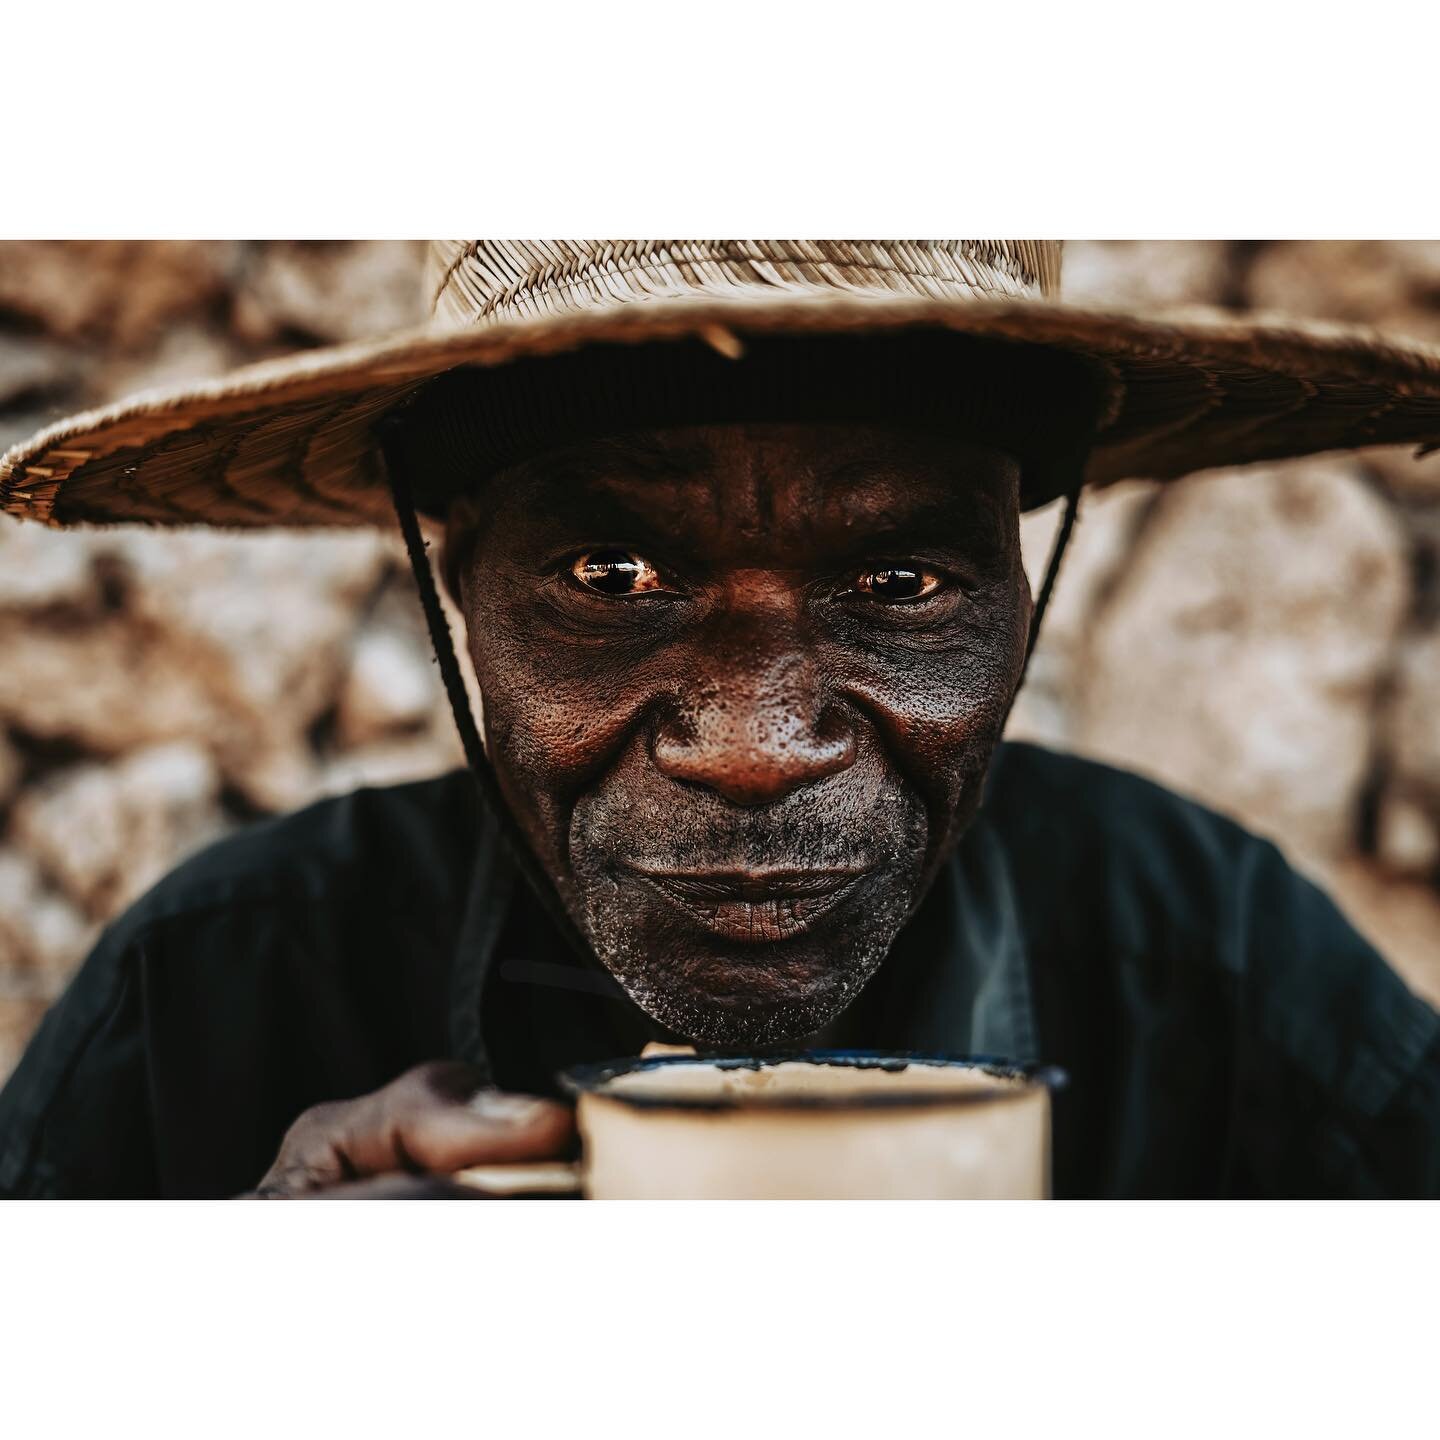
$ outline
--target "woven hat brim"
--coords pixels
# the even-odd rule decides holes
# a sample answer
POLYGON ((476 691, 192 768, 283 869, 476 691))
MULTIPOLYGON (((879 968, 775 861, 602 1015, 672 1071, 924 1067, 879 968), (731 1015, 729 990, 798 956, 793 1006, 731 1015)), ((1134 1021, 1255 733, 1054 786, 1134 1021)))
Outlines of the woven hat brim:
POLYGON ((458 365, 494 366, 605 343, 706 342, 728 354, 740 353, 747 334, 861 334, 926 329, 1055 347, 1098 363, 1109 378, 1109 395, 1085 479, 1098 485, 1129 477, 1167 480, 1198 470, 1378 445, 1440 444, 1440 348, 1385 339, 1370 330, 1206 312, 1116 312, 1024 300, 886 300, 839 294, 762 301, 654 302, 456 330, 427 328, 263 362, 206 382, 149 391, 54 424, 0 456, 0 510, 54 524, 131 522, 239 527, 390 524, 392 516, 375 423, 426 381, 458 365))

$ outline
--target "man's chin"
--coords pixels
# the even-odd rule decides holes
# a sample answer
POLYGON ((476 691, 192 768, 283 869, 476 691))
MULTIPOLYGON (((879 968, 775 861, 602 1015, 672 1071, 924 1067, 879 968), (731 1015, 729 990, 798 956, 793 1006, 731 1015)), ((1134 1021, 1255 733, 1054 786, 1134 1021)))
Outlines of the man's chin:
POLYGON ((862 961, 838 970, 832 961, 813 955, 770 956, 768 964, 759 960, 752 945, 742 959, 731 963, 711 955, 658 977, 617 976, 637 1005, 668 1030, 706 1048, 740 1049, 794 1042, 813 1035, 842 1014, 866 984, 876 965, 862 961))
POLYGON ((668 991, 663 994, 653 993, 632 995, 637 1004, 666 1029, 705 1049, 747 1050, 800 1041, 816 1033, 840 1015, 853 998, 852 992, 787 1002, 723 1001, 704 994, 668 991))
POLYGON ((829 903, 810 908, 798 901, 769 929, 748 914, 733 936, 717 919, 713 905, 697 914, 686 896, 677 903, 648 884, 600 891, 603 902, 588 913, 585 929, 595 953, 637 1006, 669 1031, 708 1048, 749 1048, 803 1040, 833 1022, 855 999, 882 962, 907 915, 911 888, 875 875, 829 903))

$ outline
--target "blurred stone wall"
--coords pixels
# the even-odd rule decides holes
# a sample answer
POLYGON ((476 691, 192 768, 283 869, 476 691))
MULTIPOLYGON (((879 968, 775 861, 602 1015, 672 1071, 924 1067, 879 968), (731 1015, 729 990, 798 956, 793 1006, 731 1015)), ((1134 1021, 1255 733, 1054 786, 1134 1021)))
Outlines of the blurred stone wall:
MULTIPOLYGON (((104 923, 192 850, 254 817, 298 807, 323 794, 440 771, 461 762, 400 545, 388 535, 341 531, 234 536, 197 530, 92 529, 61 533, 0 518, 0 1077, 8 1073, 32 1029, 104 923)), ((214 375, 248 361, 405 326, 421 320, 418 271, 424 249, 416 243, 0 242, 0 449, 60 415, 154 384, 214 375)))
MULTIPOLYGON (((436 772, 460 762, 401 551, 391 536, 337 532, 234 537, 197 531, 52 531, 0 519, 0 1078, 103 924, 188 852, 243 822, 345 789, 436 772)), ((1013 731, 1150 773, 1271 835, 1325 883, 1419 989, 1440 1000, 1440 460, 1370 454, 1202 477, 1174 490, 1126 484, 1087 502, 1013 731)), ((419 245, 406 242, 0 242, 0 449, 56 417, 148 385, 217 374, 239 363, 407 325, 418 319, 419 245)), ((1440 340, 1440 243, 1086 242, 1066 250, 1066 294, 1093 303, 1215 303, 1363 321, 1440 340)), ((1039 571, 1055 527, 1054 511, 1026 519, 1026 559, 1039 571)))

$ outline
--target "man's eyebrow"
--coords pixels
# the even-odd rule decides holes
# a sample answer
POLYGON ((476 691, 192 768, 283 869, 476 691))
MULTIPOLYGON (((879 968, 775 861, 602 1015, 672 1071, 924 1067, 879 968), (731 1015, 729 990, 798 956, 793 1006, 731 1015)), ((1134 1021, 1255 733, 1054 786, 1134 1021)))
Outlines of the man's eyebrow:
POLYGON ((847 554, 858 556, 897 545, 951 547, 979 542, 991 546, 1004 546, 1006 533, 999 510, 989 506, 948 498, 919 506, 877 515, 871 524, 852 536, 844 548, 847 554))
POLYGON ((533 463, 533 471, 540 479, 621 480, 636 475, 653 479, 686 480, 703 473, 712 463, 713 457, 708 447, 699 443, 682 444, 664 443, 640 434, 598 440, 555 453, 533 463))
MULTIPOLYGON (((664 521, 657 507, 646 507, 638 495, 634 500, 606 484, 586 484, 580 471, 567 470, 548 473, 540 484, 543 501, 538 512, 546 517, 547 528, 557 527, 587 535, 592 539, 626 540, 679 555, 690 555, 686 537, 664 521)), ((614 480, 614 472, 607 469, 596 478, 614 480)))
MULTIPOLYGON (((1000 514, 1006 509, 1004 497, 996 493, 995 474, 980 461, 966 462, 962 460, 946 467, 933 467, 933 478, 948 496, 964 496, 1000 514)), ((908 468, 885 456, 862 456, 843 460, 826 471, 825 482, 828 488, 838 488, 877 481, 888 481, 908 488, 912 481, 908 468)))
POLYGON ((826 477, 826 488, 844 505, 843 491, 860 482, 856 499, 857 510, 865 517, 864 532, 855 537, 856 548, 865 549, 893 538, 912 540, 918 535, 932 540, 950 540, 964 534, 978 534, 994 542, 1003 544, 1010 507, 991 484, 968 482, 958 475, 937 485, 926 485, 926 498, 913 500, 913 484, 899 471, 885 464, 866 461, 851 461, 837 467, 826 477), (891 479, 892 504, 880 499, 862 482, 891 479))

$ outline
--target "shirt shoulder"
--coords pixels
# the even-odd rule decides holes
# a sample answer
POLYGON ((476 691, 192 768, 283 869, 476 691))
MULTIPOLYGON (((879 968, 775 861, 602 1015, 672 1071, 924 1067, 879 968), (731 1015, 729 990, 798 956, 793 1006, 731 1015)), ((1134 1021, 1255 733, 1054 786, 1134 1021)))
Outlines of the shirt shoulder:
POLYGON ((1138 775, 1031 745, 1011 744, 998 757, 985 807, 1015 881, 1033 965, 1046 969, 1054 1016, 1084 1015, 1093 1031, 1114 1036, 1131 1074, 1128 1096, 1182 1095, 1223 1058, 1224 1065, 1204 1084, 1248 1096, 1230 1134, 1231 1164, 1259 1194, 1432 1194, 1440 1183, 1440 1131, 1433 1108, 1440 1085, 1440 1018, 1358 933, 1323 890, 1289 864, 1277 845, 1211 809, 1138 775))
POLYGON ((1226 955, 1233 954, 1224 944, 1235 902, 1244 897, 1257 874, 1276 875, 1289 870, 1274 843, 1253 833, 1229 817, 1146 777, 1097 761, 1020 742, 1008 742, 1000 748, 987 789, 983 812, 998 834, 1021 885, 1068 897, 1064 911, 1103 911, 1114 928, 1114 943, 1143 946, 1161 929, 1226 955))
POLYGON ((164 877, 111 925, 111 940, 122 944, 147 931, 214 912, 269 904, 306 905, 361 901, 372 907, 450 911, 459 906, 478 839, 481 813, 469 773, 461 771, 389 787, 371 787, 320 800, 298 811, 253 823, 195 853, 164 877))
POLYGON ((410 784, 357 790, 245 828, 197 853, 162 879, 107 928, 43 1021, 0 1097, 0 1194, 77 1195, 234 1194, 254 1181, 295 1114, 316 1100, 369 1090, 443 1044, 449 947, 473 875, 482 813, 469 775, 462 772, 410 784), (215 1151, 215 1129, 241 1140, 215 1151))

